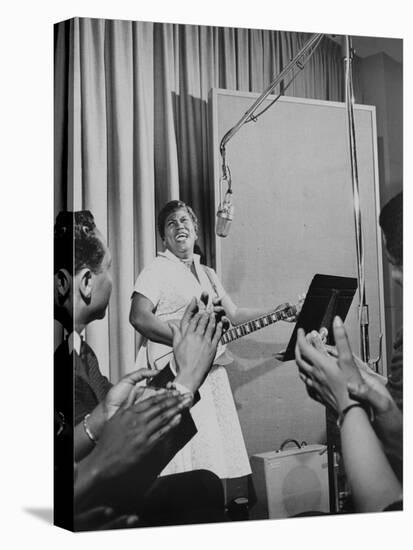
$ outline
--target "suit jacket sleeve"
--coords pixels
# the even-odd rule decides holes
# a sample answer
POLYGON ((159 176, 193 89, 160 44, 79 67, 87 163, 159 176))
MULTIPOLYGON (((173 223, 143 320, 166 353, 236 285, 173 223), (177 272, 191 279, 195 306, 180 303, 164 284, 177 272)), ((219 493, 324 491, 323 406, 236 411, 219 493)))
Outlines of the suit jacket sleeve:
MULTIPOLYGON (((111 493, 112 502, 116 503, 120 510, 124 509, 125 511, 132 510, 134 505, 141 503, 141 499, 150 488, 157 477, 160 473, 173 458, 192 438, 197 433, 197 429, 191 415, 189 410, 184 410, 181 421, 177 427, 171 430, 169 434, 153 448, 149 455, 140 462, 139 469, 139 474, 134 477, 134 491, 129 500, 126 496, 127 492, 124 487, 129 487, 130 483, 130 478, 128 473, 124 478, 119 479, 117 483, 111 485, 111 493)), ((175 379, 175 375, 168 365, 157 375, 151 380, 149 386, 162 387, 166 387, 167 383, 175 379)))
MULTIPOLYGON (((166 439, 162 445, 163 449, 160 455, 163 457, 160 462, 165 462, 164 467, 173 457, 197 432, 196 427, 189 410, 185 410, 182 415, 182 419, 179 425, 166 439)), ((166 387, 167 384, 175 379, 175 375, 168 364, 160 373, 153 378, 150 383, 151 386, 160 387, 166 387)), ((194 397, 194 404, 200 399, 198 391, 194 397)))

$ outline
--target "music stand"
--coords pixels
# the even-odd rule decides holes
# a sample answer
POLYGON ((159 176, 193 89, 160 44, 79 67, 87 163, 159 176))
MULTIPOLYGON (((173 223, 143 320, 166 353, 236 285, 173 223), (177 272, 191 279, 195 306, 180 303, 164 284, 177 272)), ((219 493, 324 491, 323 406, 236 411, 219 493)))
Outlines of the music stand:
MULTIPOLYGON (((313 279, 308 290, 304 303, 284 356, 284 361, 294 359, 297 333, 298 328, 303 328, 306 334, 314 330, 318 331, 323 327, 328 328, 328 343, 334 343, 332 327, 333 319, 338 314, 344 322, 357 288, 357 278, 316 274, 313 279)), ((336 513, 340 511, 339 485, 343 483, 344 472, 340 474, 340 468, 336 467, 335 453, 341 453, 340 435, 336 423, 335 415, 326 408, 326 428, 328 459, 330 513, 336 513)))
POLYGON ((316 274, 313 278, 308 290, 305 300, 289 342, 284 356, 283 361, 288 361, 294 359, 295 355, 295 348, 298 328, 303 328, 306 334, 314 330, 318 331, 323 327, 328 328, 328 342, 332 344, 332 321, 337 314, 344 321, 357 288, 357 279, 352 277, 344 277, 320 274, 316 274))

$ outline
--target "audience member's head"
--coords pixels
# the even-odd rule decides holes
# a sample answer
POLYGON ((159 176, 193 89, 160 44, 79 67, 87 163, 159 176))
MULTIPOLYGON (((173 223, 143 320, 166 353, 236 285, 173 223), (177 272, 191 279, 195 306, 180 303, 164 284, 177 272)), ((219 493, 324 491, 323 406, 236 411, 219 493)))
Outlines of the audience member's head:
POLYGON ((112 289, 112 284, 110 272, 111 258, 109 250, 102 236, 96 227, 93 216, 89 211, 79 211, 77 212, 60 212, 55 221, 54 238, 55 318, 61 322, 68 330, 72 330, 74 326, 81 329, 93 320, 104 317, 112 289))
POLYGON ((173 213, 181 209, 186 210, 192 220, 196 234, 198 233, 198 220, 192 208, 182 201, 178 200, 174 200, 169 202, 163 207, 159 213, 158 218, 158 230, 162 240, 164 240, 165 236, 165 223, 168 217, 173 213))
POLYGON ((402 283, 403 265, 403 193, 401 192, 390 200, 382 209, 379 220, 382 230, 388 257, 393 269, 392 272, 393 279, 400 284, 402 283))

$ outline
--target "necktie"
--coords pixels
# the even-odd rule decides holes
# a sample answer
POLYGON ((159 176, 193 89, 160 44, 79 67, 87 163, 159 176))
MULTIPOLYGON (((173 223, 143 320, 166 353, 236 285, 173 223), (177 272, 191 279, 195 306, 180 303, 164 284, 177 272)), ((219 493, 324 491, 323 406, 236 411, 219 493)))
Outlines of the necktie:
POLYGON ((75 372, 85 380, 95 395, 98 402, 104 399, 108 390, 108 381, 101 373, 99 367, 97 358, 91 347, 83 340, 82 341, 80 352, 80 357, 79 366, 75 372))

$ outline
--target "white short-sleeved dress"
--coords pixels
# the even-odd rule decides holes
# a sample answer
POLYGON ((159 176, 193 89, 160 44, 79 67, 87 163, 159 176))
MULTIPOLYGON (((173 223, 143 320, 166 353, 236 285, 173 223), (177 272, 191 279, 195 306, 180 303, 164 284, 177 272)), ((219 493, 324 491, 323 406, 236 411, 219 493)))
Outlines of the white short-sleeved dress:
MULTIPOLYGON (((210 470, 223 479, 245 476, 251 473, 248 457, 226 370, 217 355, 214 365, 200 389, 201 399, 191 408, 191 414, 196 425, 198 432, 164 469, 161 475, 167 475, 200 469, 210 470)), ((147 297, 156 307, 155 314, 164 322, 181 318, 188 303, 195 295, 198 299, 203 291, 207 291, 211 299, 218 294, 222 297, 225 291, 214 271, 201 265, 199 256, 194 254, 194 265, 199 281, 183 262, 168 250, 157 255, 156 259, 139 274, 133 290, 147 297)), ((141 357, 148 350, 141 351, 141 357)))

